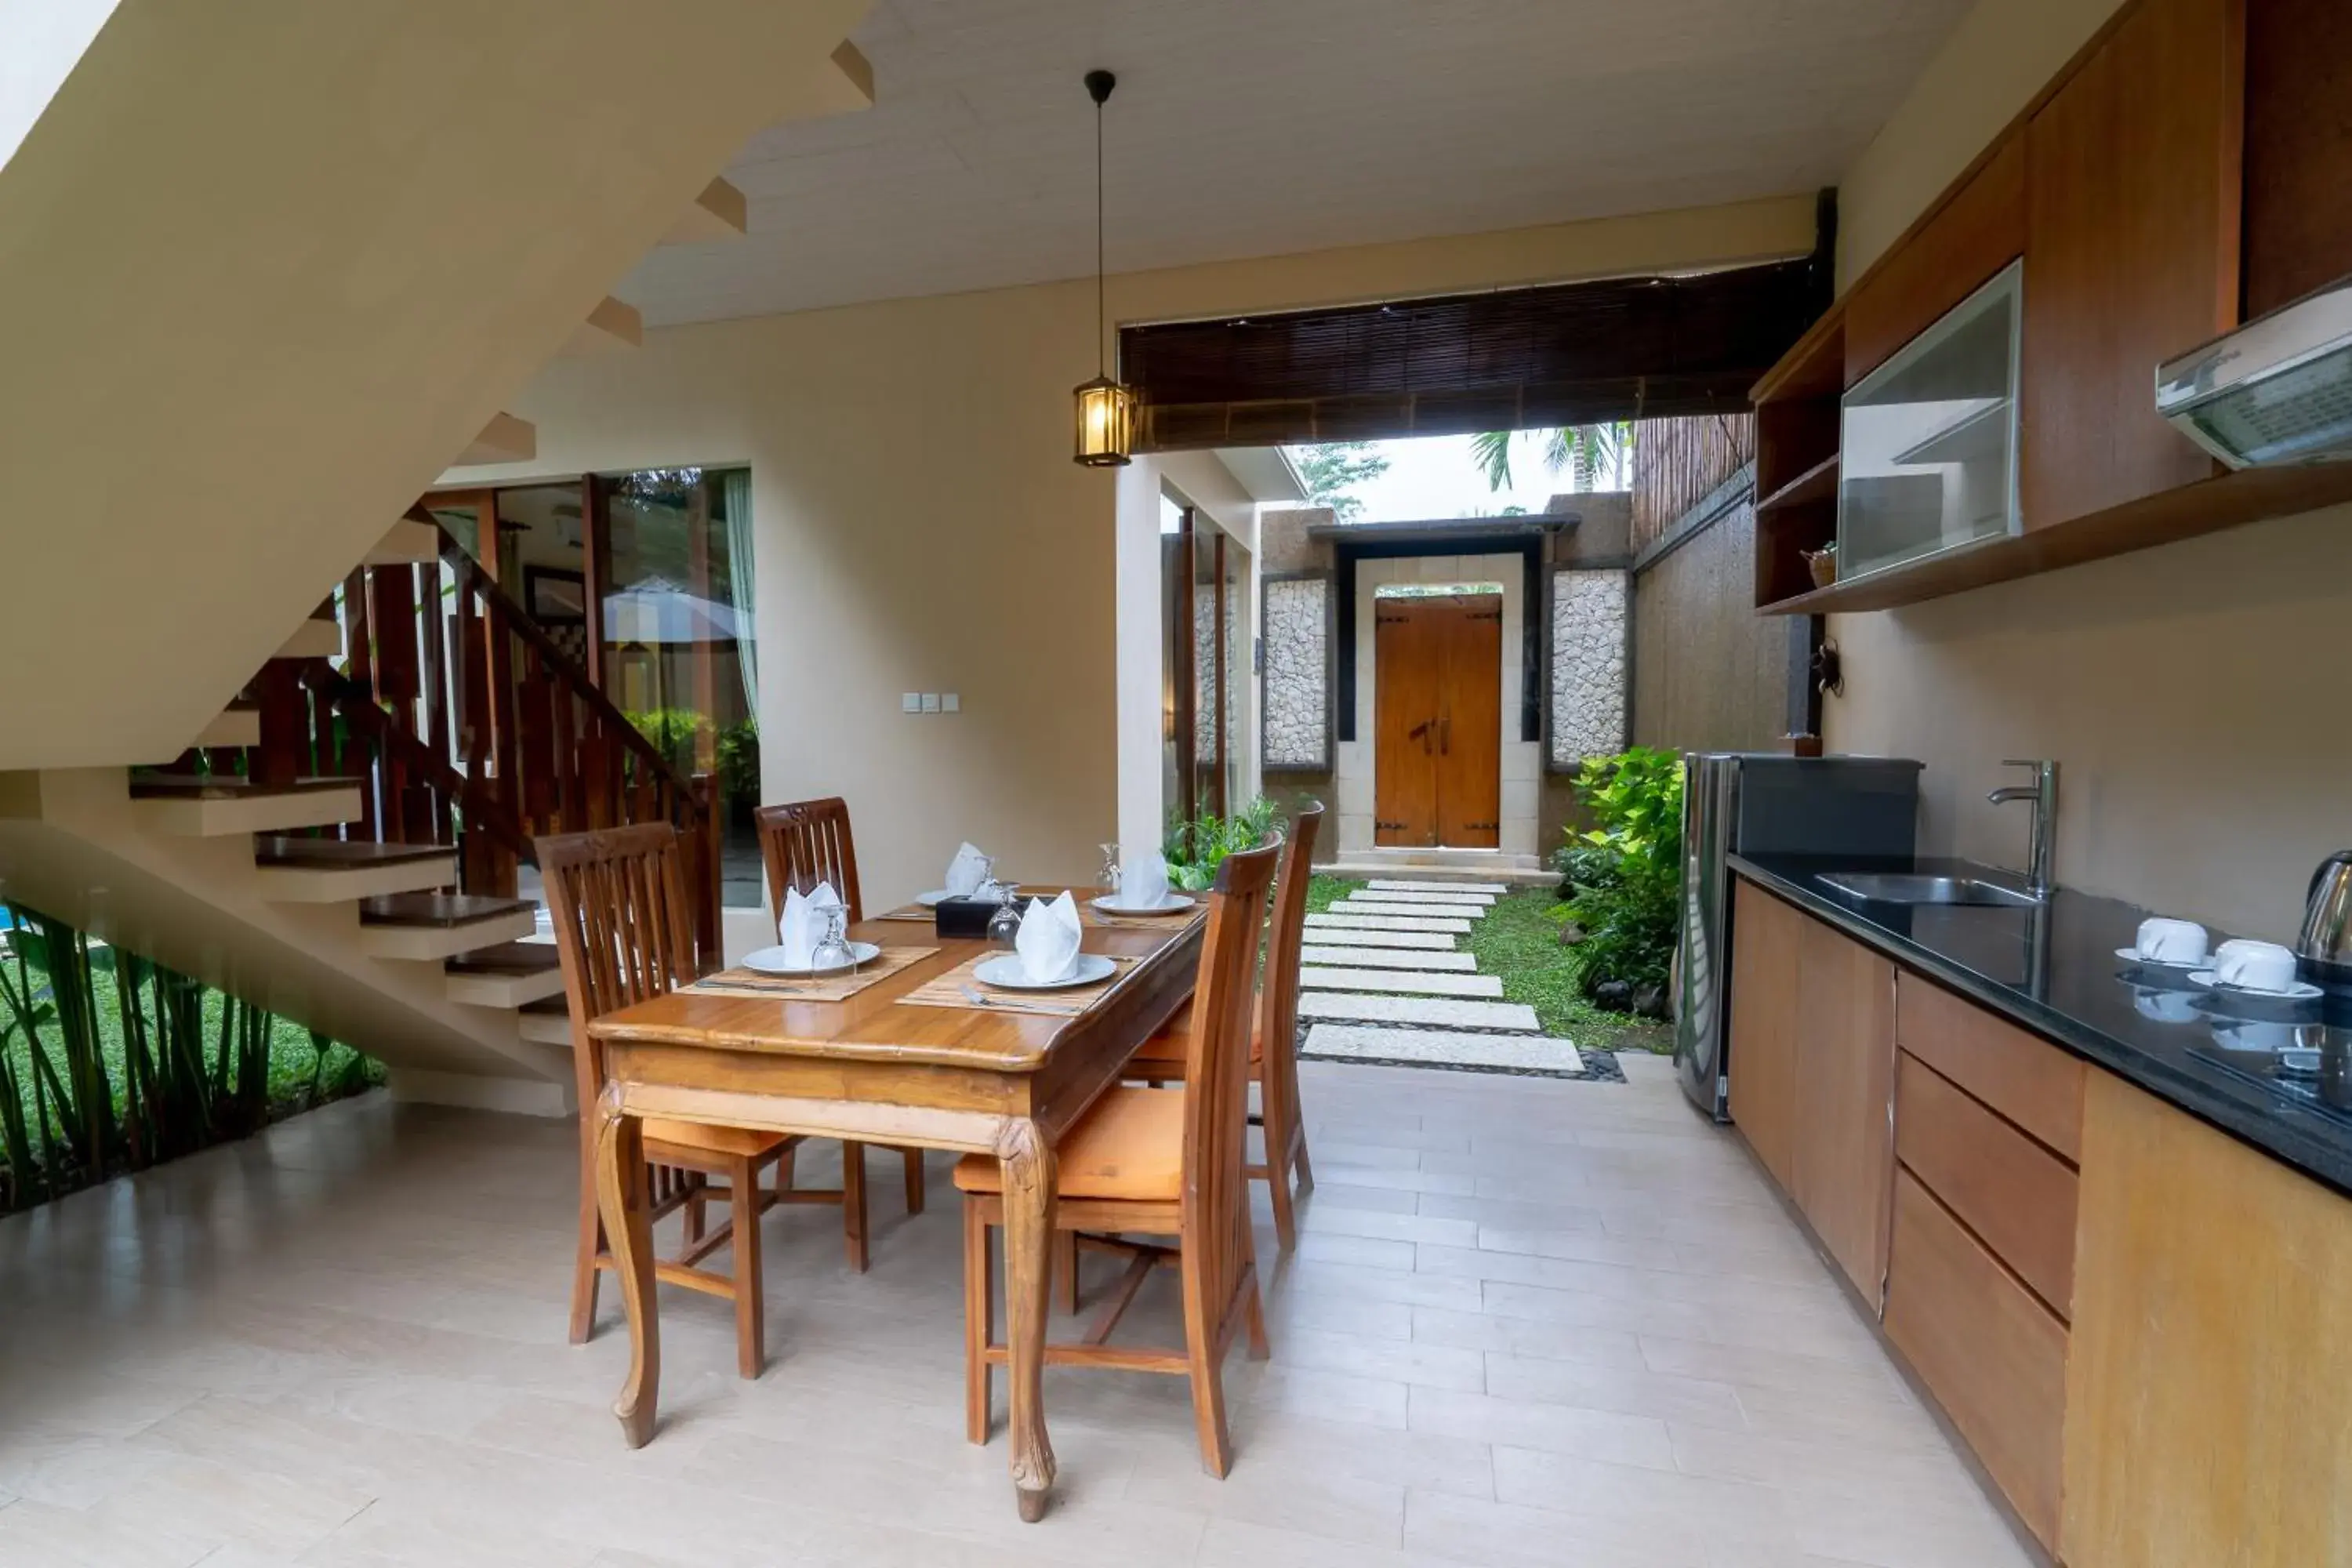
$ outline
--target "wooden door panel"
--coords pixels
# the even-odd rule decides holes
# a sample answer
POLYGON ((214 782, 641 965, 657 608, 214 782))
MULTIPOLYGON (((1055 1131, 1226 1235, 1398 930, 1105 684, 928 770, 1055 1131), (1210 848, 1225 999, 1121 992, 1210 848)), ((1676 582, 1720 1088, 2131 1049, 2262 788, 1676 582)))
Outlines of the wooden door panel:
POLYGON ((1440 693, 1438 781, 1438 842, 1451 847, 1499 847, 1499 754, 1502 721, 1500 682, 1502 600, 1498 595, 1443 601, 1444 658, 1440 693))
POLYGON ((1433 626, 1433 600, 1375 599, 1375 844, 1381 846, 1424 847, 1436 844, 1438 826, 1436 722, 1439 717, 1440 647, 1433 626))
POLYGON ((2153 367, 2236 324, 2240 285, 2244 0, 2145 0, 2033 118, 2026 128, 2028 222, 2023 297, 2021 506, 2025 526, 2035 529, 2211 477, 2212 461, 2153 411, 2153 367))
POLYGON ((1794 1191, 1792 1168, 1797 1076, 1797 989, 1801 933, 1808 917, 1744 879, 1735 882, 1729 1041, 1727 1061, 1732 1121, 1776 1183, 1785 1191, 1794 1191))
POLYGON ((1874 1311, 1883 1305, 1893 1160, 1890 1118, 1894 1065, 1894 970, 1891 963, 1818 921, 1805 919, 1800 935, 1794 1195, 1818 1236, 1874 1311))

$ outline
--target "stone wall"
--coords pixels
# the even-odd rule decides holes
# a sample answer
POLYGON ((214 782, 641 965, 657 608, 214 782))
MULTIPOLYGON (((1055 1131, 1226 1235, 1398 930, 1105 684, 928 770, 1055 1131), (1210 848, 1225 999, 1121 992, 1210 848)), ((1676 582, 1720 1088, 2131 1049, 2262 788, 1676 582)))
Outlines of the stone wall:
POLYGON ((1329 722, 1330 615, 1328 580, 1320 577, 1272 579, 1265 582, 1263 623, 1265 649, 1262 767, 1265 769, 1324 769, 1329 764, 1329 722))
POLYGON ((1563 570, 1554 573, 1551 619, 1550 765, 1570 769, 1586 758, 1622 752, 1627 742, 1627 572, 1612 569, 1563 570))

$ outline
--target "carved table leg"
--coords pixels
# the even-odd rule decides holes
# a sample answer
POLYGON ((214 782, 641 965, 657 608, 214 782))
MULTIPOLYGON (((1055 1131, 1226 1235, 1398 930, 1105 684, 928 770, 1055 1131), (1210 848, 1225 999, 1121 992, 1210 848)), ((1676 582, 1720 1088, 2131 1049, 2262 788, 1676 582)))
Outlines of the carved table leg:
POLYGON ((1051 1279, 1056 1176, 1054 1152, 1035 1123, 1021 1120, 1007 1126, 996 1148, 1002 1169, 1005 1261, 1006 1317, 1010 1398, 1011 1467, 1022 1519, 1033 1522, 1042 1518, 1056 1469, 1042 1404, 1042 1375, 1051 1279))
POLYGON ((597 1106, 597 1189, 606 1237, 614 1258, 630 1333, 631 1359, 627 1378, 614 1407, 630 1447, 642 1447, 653 1434, 656 1414, 659 1374, 659 1331, 654 1286, 654 1257, 646 1202, 641 1121, 622 1112, 617 1089, 608 1085, 597 1106))

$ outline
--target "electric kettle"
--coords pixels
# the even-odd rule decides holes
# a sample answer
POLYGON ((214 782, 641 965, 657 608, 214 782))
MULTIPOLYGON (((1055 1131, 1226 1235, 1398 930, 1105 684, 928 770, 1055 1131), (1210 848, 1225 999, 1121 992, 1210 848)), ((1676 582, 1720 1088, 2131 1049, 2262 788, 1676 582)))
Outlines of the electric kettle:
POLYGON ((2352 849, 2333 854, 2316 868, 2309 886, 2306 912, 2296 944, 2297 954, 2314 973, 2311 978, 2334 984, 2352 984, 2352 849))

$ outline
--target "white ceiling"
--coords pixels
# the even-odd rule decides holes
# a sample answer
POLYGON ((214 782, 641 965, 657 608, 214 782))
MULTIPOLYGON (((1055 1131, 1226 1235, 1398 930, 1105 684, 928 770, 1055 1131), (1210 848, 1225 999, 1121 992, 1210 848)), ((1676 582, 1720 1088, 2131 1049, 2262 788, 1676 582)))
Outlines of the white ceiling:
POLYGON ((776 127, 754 138, 725 173, 750 196, 750 239, 657 249, 619 291, 659 325, 1078 277, 1093 270, 1092 110, 1079 79, 1095 65, 1119 74, 1107 114, 1108 264, 1116 271, 1803 193, 1837 181, 1968 5, 1965 0, 879 0, 854 37, 874 65, 877 103, 870 110, 776 127))

